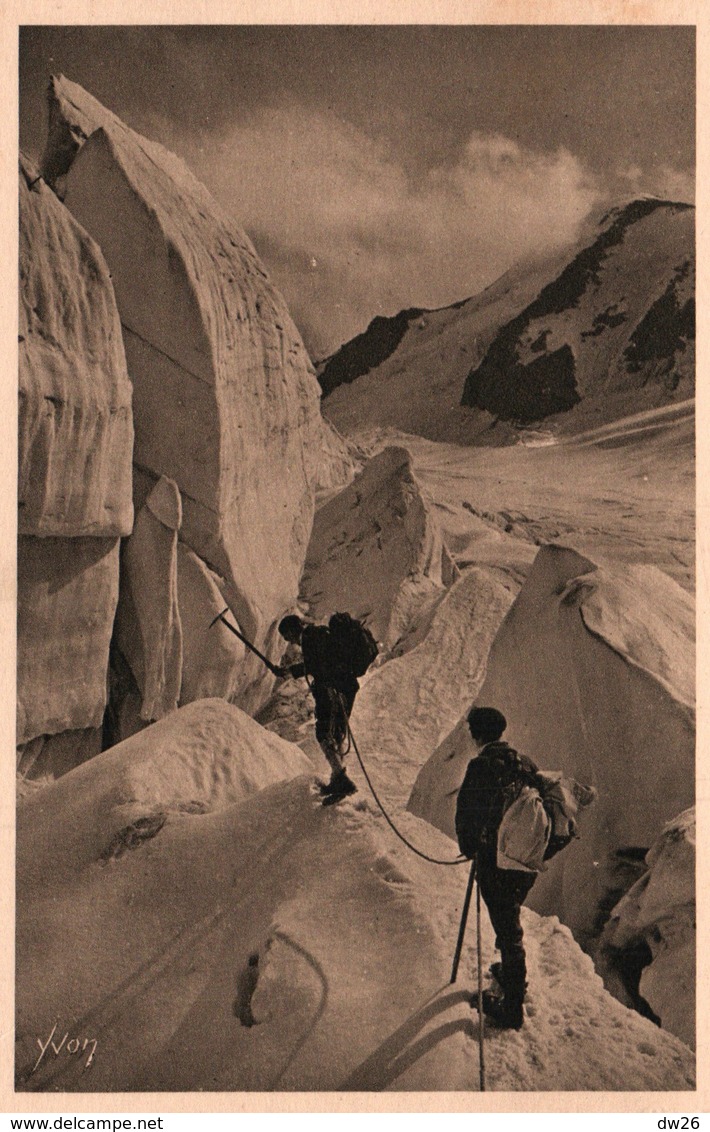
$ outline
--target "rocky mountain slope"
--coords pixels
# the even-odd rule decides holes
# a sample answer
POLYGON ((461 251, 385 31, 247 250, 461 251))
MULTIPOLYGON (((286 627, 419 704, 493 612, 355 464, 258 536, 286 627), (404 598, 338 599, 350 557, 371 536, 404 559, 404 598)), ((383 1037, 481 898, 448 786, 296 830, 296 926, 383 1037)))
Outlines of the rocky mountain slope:
POLYGON ((376 424, 455 443, 509 443, 526 427, 542 425, 559 433, 575 433, 638 412, 688 399, 694 390, 694 209, 687 204, 644 198, 611 210, 571 250, 545 262, 514 269, 476 297, 437 311, 407 310, 390 319, 376 318, 367 330, 318 366, 328 416, 348 434, 376 424))

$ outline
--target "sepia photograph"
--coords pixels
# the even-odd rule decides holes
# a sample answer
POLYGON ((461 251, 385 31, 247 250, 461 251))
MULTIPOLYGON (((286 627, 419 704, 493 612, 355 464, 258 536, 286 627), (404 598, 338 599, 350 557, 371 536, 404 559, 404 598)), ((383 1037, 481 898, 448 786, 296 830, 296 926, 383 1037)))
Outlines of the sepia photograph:
POLYGON ((696 1090, 695 450, 696 26, 685 23, 469 23, 25 23, 19 27, 19 216, 14 1003, 14 1090, 21 1094, 93 1094, 110 1110, 114 1094, 408 1094, 410 1104, 426 1094, 683 1094, 696 1090))

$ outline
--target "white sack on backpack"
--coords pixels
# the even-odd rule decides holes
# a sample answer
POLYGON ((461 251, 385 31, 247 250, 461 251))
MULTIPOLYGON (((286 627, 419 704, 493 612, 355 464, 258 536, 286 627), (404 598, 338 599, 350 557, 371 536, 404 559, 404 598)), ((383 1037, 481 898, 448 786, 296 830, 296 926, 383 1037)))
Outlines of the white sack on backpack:
POLYGON ((589 805, 596 797, 596 790, 563 775, 561 771, 539 771, 538 777, 544 792, 545 805, 552 819, 552 835, 560 837, 575 837, 577 828, 576 820, 579 810, 589 805))
POLYGON ((533 786, 523 786, 517 797, 505 812, 498 831, 497 854, 497 868, 533 873, 545 870, 544 857, 550 838, 552 826, 540 794, 533 786))

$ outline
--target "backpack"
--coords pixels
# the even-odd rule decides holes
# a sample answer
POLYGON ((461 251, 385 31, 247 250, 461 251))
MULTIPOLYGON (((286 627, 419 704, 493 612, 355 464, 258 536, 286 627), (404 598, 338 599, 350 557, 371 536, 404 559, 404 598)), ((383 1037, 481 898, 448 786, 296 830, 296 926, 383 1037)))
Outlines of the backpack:
POLYGON ((521 775, 504 789, 504 811, 498 831, 497 852, 497 866, 501 868, 535 873, 545 871, 545 863, 578 837, 576 819, 579 809, 590 804, 596 796, 596 791, 557 771, 553 772, 540 771, 533 776, 528 775, 520 766, 521 775))
POLYGON ((551 833, 551 821, 539 792, 535 787, 526 784, 521 786, 516 797, 506 809, 498 830, 497 847, 497 868, 534 873, 543 871, 551 833))
POLYGON ((539 771, 537 775, 537 786, 551 824, 550 837, 544 860, 549 860, 568 845, 571 841, 578 838, 576 819, 579 811, 592 803, 596 797, 595 788, 584 785, 558 771, 539 771))
POLYGON ((315 679, 327 681, 332 671, 333 658, 329 631, 326 626, 308 624, 305 629, 301 646, 307 673, 315 679))
POLYGON ((328 628, 335 660, 337 666, 357 677, 363 676, 378 655, 378 647, 370 630, 361 622, 345 612, 336 612, 330 617, 328 628))

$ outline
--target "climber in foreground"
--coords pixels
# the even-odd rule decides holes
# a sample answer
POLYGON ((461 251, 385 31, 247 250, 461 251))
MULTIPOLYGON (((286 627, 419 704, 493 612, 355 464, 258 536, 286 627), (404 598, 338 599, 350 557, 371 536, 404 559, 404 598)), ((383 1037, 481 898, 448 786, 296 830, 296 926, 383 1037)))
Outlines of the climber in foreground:
MULTIPOLYGON (((478 884, 496 935, 496 946, 501 952, 501 962, 492 964, 491 971, 502 989, 502 997, 486 989, 482 996, 483 1012, 501 1027, 520 1029, 523 1023, 523 1006, 526 990, 526 966, 520 910, 535 880, 536 872, 498 868, 498 832, 513 790, 523 781, 534 782, 538 769, 531 760, 515 751, 501 738, 507 726, 506 718, 496 708, 474 707, 467 717, 471 736, 478 753, 469 764, 458 795, 455 824, 460 851, 468 858, 476 858, 478 884)), ((478 1001, 474 995, 472 1006, 478 1001)))
POLYGON ((356 792, 357 788, 346 772, 344 762, 348 732, 348 722, 359 687, 358 677, 363 675, 377 655, 377 645, 368 629, 347 613, 334 613, 326 625, 311 624, 294 614, 283 617, 277 629, 285 640, 301 647, 303 660, 298 663, 277 668, 279 676, 306 677, 315 701, 316 737, 331 768, 331 780, 319 787, 328 805, 356 792))

